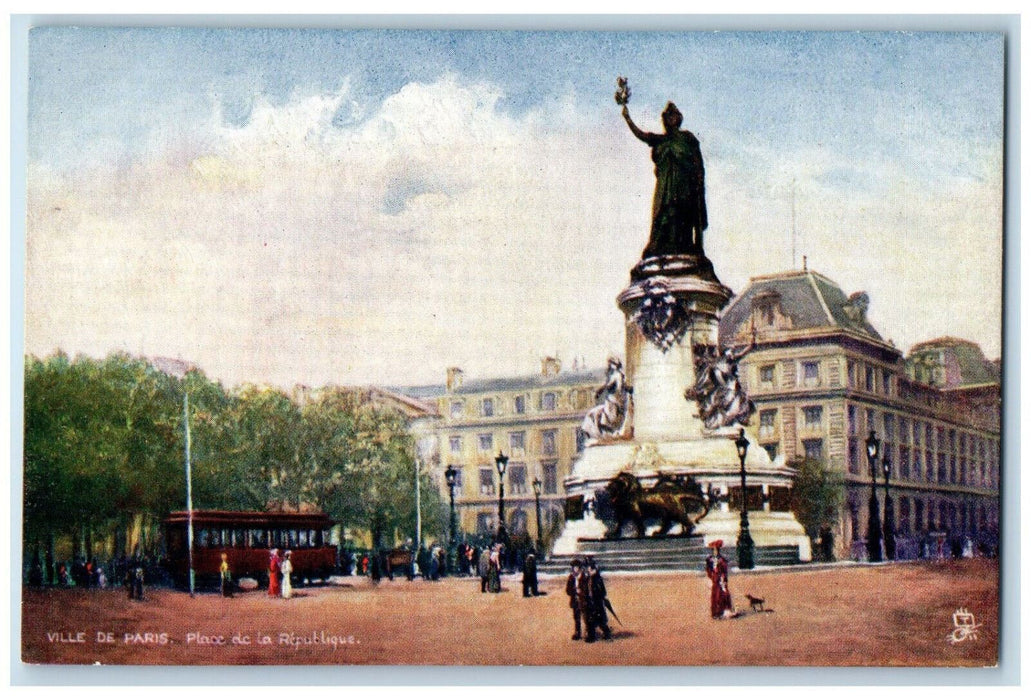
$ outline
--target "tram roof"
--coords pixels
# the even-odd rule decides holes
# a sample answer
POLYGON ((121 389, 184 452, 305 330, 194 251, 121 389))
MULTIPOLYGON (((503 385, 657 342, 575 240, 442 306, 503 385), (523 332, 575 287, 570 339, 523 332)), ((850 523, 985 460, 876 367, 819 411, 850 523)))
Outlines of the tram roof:
MULTIPOLYGON (((195 510, 193 512, 193 521, 195 526, 214 525, 245 527, 262 525, 283 526, 303 526, 324 529, 336 523, 327 515, 321 512, 307 513, 272 511, 239 511, 217 510, 195 510)), ((164 524, 185 524, 189 518, 188 511, 176 511, 170 513, 164 520, 164 524)))

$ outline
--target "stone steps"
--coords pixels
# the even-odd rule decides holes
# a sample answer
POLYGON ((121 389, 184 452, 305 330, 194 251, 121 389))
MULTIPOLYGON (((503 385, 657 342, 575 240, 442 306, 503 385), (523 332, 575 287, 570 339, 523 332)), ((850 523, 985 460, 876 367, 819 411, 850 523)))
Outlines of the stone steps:
MULTIPOLYGON (((604 572, 626 572, 656 570, 661 571, 702 571, 709 551, 704 545, 701 537, 671 538, 607 540, 579 540, 578 554, 552 555, 537 566, 540 572, 550 574, 559 574, 567 572, 573 559, 592 556, 604 572)), ((760 566, 785 566, 799 564, 798 546, 771 546, 755 548, 755 565, 760 566)), ((722 551, 732 566, 736 566, 736 548, 728 547, 722 551)))

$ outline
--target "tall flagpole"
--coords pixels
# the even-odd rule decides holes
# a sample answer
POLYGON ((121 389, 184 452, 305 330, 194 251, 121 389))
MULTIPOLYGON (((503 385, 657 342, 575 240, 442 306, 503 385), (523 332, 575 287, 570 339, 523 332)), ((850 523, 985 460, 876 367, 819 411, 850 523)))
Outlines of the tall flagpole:
POLYGON ((189 581, 189 592, 192 597, 195 591, 195 576, 193 560, 193 542, 194 538, 192 496, 191 440, 188 395, 184 385, 184 402, 183 417, 185 429, 185 463, 187 498, 187 514, 188 518, 187 527, 188 551, 189 581))

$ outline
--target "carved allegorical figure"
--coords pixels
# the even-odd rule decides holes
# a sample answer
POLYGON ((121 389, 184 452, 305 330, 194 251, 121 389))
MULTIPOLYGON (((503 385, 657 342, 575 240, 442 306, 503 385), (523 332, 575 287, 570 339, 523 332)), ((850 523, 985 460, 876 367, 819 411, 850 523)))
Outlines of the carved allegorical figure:
POLYGON ((642 131, 631 119, 627 105, 630 92, 625 78, 618 78, 617 83, 616 103, 623 106, 622 114, 632 134, 652 148, 652 159, 655 164, 656 184, 653 200, 651 235, 641 259, 663 256, 691 254, 703 255, 703 233, 708 223, 705 198, 704 165, 698 139, 689 131, 680 129, 684 117, 673 102, 669 102, 662 114, 664 133, 658 134, 642 131))
POLYGON ((706 427, 712 429, 733 425, 747 425, 751 416, 756 410, 754 403, 747 395, 738 377, 738 364, 741 358, 754 347, 754 342, 743 349, 726 348, 722 353, 715 346, 695 346, 694 350, 696 374, 696 384, 685 391, 685 399, 697 401, 700 415, 706 427))
POLYGON ((596 440, 606 435, 621 437, 626 427, 630 407, 632 388, 627 386, 621 360, 611 356, 608 361, 606 383, 595 392, 595 399, 601 402, 586 414, 580 429, 591 439, 596 440))

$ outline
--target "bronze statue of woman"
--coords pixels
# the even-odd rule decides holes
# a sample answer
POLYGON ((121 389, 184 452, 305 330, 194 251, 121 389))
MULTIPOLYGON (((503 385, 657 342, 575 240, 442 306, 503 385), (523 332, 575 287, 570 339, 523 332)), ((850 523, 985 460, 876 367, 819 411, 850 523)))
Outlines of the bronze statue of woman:
POLYGON ((680 130, 683 118, 676 106, 670 101, 661 115, 665 134, 655 134, 642 131, 631 119, 627 106, 623 104, 622 114, 634 136, 652 147, 652 159, 655 163, 656 185, 653 201, 651 234, 649 242, 642 255, 642 259, 671 255, 704 255, 702 234, 707 226, 707 213, 705 201, 703 161, 698 140, 690 131, 680 130))

